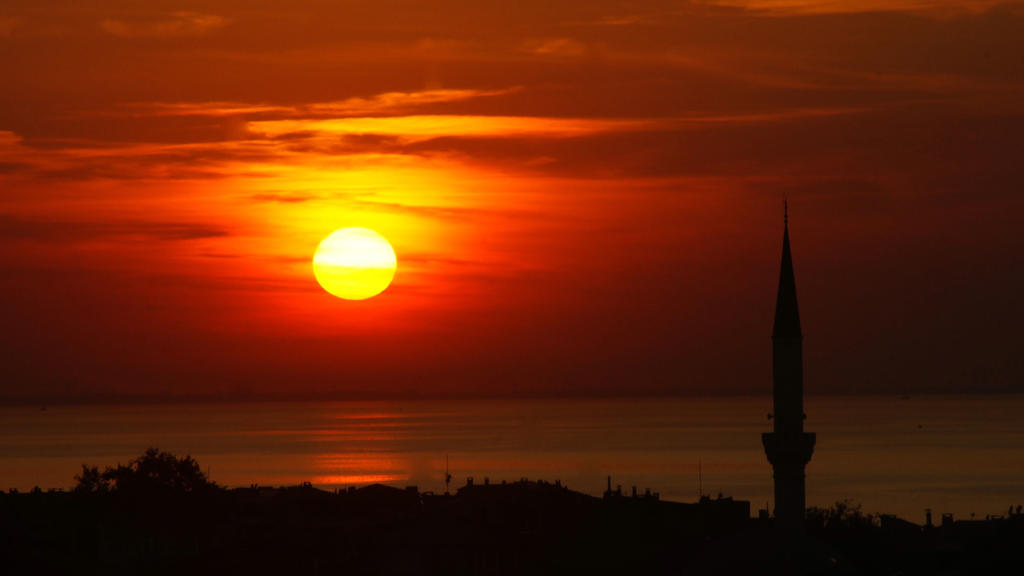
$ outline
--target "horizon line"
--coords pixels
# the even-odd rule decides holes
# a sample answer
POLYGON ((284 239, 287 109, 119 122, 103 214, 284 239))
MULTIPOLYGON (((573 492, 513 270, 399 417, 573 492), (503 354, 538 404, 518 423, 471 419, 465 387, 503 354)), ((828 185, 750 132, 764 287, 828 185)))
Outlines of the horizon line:
MULTIPOLYGON (((420 402, 443 401, 522 400, 610 400, 744 398, 760 397, 764 394, 746 391, 724 391, 715 393, 702 392, 684 393, 566 393, 536 394, 495 393, 491 394, 451 393, 419 394, 406 392, 398 394, 360 392, 352 393, 279 394, 271 393, 219 394, 127 394, 105 393, 67 396, 0 396, 0 407, 15 407, 36 406, 44 409, 50 406, 223 404, 301 403, 316 402, 420 402)), ((928 389, 913 391, 891 392, 866 392, 860 393, 843 391, 808 393, 807 397, 818 398, 863 397, 890 397, 906 400, 914 397, 1006 396, 1023 395, 1024 391, 1008 389, 951 390, 945 389, 928 389)))

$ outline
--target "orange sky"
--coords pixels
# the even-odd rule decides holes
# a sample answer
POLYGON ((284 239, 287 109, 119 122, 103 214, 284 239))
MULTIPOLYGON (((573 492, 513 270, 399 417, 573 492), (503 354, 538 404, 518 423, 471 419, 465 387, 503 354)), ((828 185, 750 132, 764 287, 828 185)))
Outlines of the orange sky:
POLYGON ((364 396, 766 393, 769 385, 770 330, 781 238, 781 198, 789 196, 810 393, 1019 389, 1024 376, 1021 358, 1024 280, 1024 3, 790 0, 681 2, 372 2, 226 0, 167 2, 53 0, 0 7, 0 314, 0 397, 58 399, 182 395, 364 396), (358 303, 333 298, 316 285, 309 260, 320 239, 344 225, 373 228, 392 241, 400 263, 395 282, 383 295, 358 303))

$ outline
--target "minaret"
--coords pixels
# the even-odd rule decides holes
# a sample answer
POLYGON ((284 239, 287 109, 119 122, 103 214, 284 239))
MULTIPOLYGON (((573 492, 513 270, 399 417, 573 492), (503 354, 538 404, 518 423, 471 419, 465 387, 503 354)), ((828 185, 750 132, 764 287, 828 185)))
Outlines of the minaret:
POLYGON ((797 538, 803 534, 805 507, 805 467, 812 455, 816 439, 815 434, 804 432, 802 338, 788 230, 788 203, 785 207, 782 258, 772 339, 773 343, 773 432, 761 435, 767 457, 773 468, 775 503, 775 526, 780 535, 797 538))

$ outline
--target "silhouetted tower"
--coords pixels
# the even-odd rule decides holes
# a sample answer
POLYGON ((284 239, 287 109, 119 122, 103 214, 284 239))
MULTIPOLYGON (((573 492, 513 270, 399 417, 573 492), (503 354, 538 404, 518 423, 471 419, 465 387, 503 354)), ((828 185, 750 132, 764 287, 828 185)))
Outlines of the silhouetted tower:
POLYGON ((788 204, 785 208, 782 259, 773 331, 773 432, 761 435, 767 457, 773 468, 775 503, 775 523, 780 534, 798 537, 803 533, 805 509, 805 467, 812 455, 816 439, 815 434, 804 432, 802 338, 788 230, 788 204))

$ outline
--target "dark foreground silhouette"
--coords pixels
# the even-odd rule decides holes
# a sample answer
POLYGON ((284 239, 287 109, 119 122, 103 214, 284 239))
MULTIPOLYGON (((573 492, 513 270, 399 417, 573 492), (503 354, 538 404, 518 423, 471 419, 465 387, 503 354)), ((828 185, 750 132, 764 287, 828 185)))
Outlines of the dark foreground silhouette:
POLYGON ((783 561, 770 518, 750 518, 750 503, 724 498, 704 498, 694 505, 662 501, 655 495, 626 496, 609 488, 603 499, 572 491, 558 483, 522 480, 508 483, 469 483, 450 496, 376 485, 330 493, 310 487, 223 489, 208 481, 194 460, 152 450, 131 463, 104 471, 84 466, 75 491, 0 494, 0 572, 7 574, 722 574, 774 574, 798 572, 828 574, 978 574, 1016 563, 1017 545, 1024 540, 1024 517, 1019 512, 986 521, 955 522, 947 518, 937 527, 921 527, 893 517, 871 517, 842 502, 829 510, 809 510, 806 540, 799 545, 798 570, 783 561))

